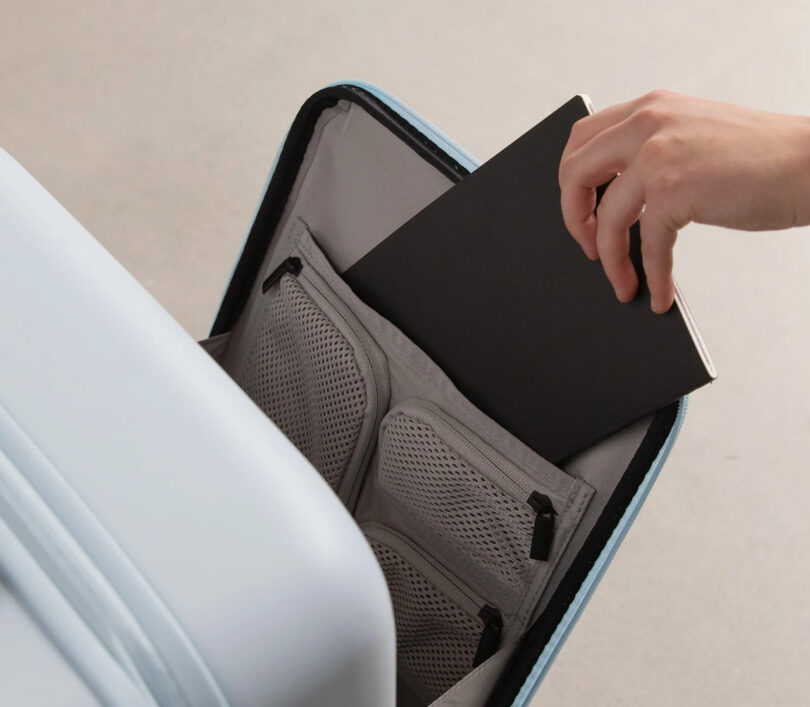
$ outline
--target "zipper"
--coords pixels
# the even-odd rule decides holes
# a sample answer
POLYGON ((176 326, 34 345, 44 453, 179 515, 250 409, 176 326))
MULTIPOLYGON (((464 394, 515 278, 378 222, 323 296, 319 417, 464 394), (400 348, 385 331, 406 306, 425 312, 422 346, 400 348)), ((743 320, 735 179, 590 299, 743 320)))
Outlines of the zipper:
POLYGON ((357 87, 371 94, 397 113, 418 130, 427 138, 470 172, 480 166, 480 162, 466 150, 448 137, 431 123, 422 117, 397 97, 375 85, 361 80, 345 80, 326 85, 327 87, 348 86, 357 87))
MULTIPOLYGON (((534 489, 535 483, 523 470, 513 464, 505 458, 497 461, 478 444, 472 433, 455 420, 447 415, 437 406, 422 400, 410 400, 397 406, 389 414, 389 418, 399 414, 409 415, 409 411, 417 411, 416 417, 429 424, 437 420, 444 434, 444 440, 451 447, 465 446, 482 463, 474 466, 478 472, 518 502, 525 504, 536 514, 531 547, 529 555, 532 560, 548 561, 554 535, 556 511, 549 496, 534 489), (508 472, 502 467, 509 467, 508 472)), ((443 436, 439 431, 435 430, 440 438, 443 436)), ((387 423, 383 419, 382 428, 387 423)))
POLYGON ((285 274, 296 276, 300 274, 302 267, 302 263, 300 259, 296 257, 288 257, 266 278, 262 284, 262 294, 266 294, 274 285, 278 283, 285 274))
POLYGON ((427 553, 404 536, 377 523, 364 524, 362 529, 368 536, 379 541, 402 557, 431 584, 444 594, 465 613, 478 618, 482 624, 482 628, 472 667, 475 667, 496 652, 500 644, 503 625, 501 613, 497 608, 489 604, 473 590, 456 578, 447 570, 430 557, 427 553))
MULTIPOLYGON (((371 450, 376 440, 377 425, 384 414, 383 400, 387 406, 388 387, 384 376, 378 374, 378 365, 371 357, 368 352, 371 347, 378 348, 372 338, 359 322, 354 321, 355 317, 351 310, 334 292, 312 263, 297 249, 298 254, 286 258, 263 282, 262 289, 263 295, 275 287, 285 275, 294 276, 320 308, 327 311, 333 320, 342 322, 358 343, 357 349, 362 357, 372 379, 369 392, 370 398, 369 403, 375 411, 374 425, 363 450, 361 465, 351 482, 346 499, 346 505, 351 511, 358 493, 360 484, 365 475, 363 471, 368 465, 371 450)), ((307 233, 311 246, 316 247, 315 241, 307 233)))
POLYGON ((546 609, 524 636, 521 650, 500 676, 487 702, 487 707, 505 707, 527 704, 541 682, 584 608, 596 589, 643 504, 645 499, 673 448, 683 424, 689 400, 687 395, 657 413, 645 437, 619 484, 623 487, 629 479, 633 490, 628 494, 622 487, 622 498, 615 489, 595 526, 555 591, 546 609), (652 452, 647 448, 657 432, 654 428, 663 424, 670 425, 662 445, 654 448, 652 452), (666 419, 670 414, 674 419, 670 422, 666 419))
POLYGON ((534 491, 529 497, 528 502, 536 514, 530 553, 532 559, 544 561, 548 560, 554 535, 554 518, 557 514, 550 499, 547 495, 534 491))
POLYGON ((475 668, 495 653, 500 643, 500 639, 503 628, 503 623, 501 615, 499 611, 490 605, 484 605, 479 612, 478 616, 484 624, 484 628, 482 632, 473 662, 473 668, 475 668))

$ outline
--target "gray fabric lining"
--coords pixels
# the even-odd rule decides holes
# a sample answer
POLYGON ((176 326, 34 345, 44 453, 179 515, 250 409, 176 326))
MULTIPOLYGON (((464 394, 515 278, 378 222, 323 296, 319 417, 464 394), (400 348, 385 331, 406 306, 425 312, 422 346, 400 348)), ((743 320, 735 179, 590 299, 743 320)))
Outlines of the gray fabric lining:
POLYGON ((219 362, 227 349, 228 340, 230 336, 230 332, 226 332, 226 333, 211 337, 200 342, 200 344, 213 359, 219 362))
MULTIPOLYGON (((492 656, 468 674, 451 688, 443 695, 431 703, 430 707, 483 707, 492 691, 498 678, 517 647, 518 641, 508 643, 502 647, 492 656)), ((407 704, 398 703, 398 707, 413 707, 407 704)))
POLYGON ((575 457, 563 466, 564 470, 571 475, 584 480, 596 492, 571 540, 566 551, 534 612, 534 618, 542 612, 582 546, 595 523, 642 441, 652 420, 652 415, 636 422, 575 457))
MULTIPOLYGON (((207 350, 226 367, 247 339, 262 303, 260 288, 262 280, 285 258, 297 249, 317 270, 340 301, 349 305, 352 313, 382 351, 387 362, 390 396, 387 410, 410 398, 430 401, 527 474, 549 485, 550 494, 561 495, 577 507, 562 514, 571 521, 565 551, 552 558, 556 565, 547 584, 528 586, 520 606, 505 617, 517 631, 505 639, 508 645, 468 675, 434 703, 438 707, 482 705, 512 651, 518 631, 542 611, 585 540, 646 433, 651 417, 629 427, 565 463, 564 472, 548 463, 472 405, 441 370, 397 328, 358 300, 338 275, 418 211, 453 184, 358 106, 342 101, 324 113, 315 128, 293 188, 245 310, 232 332, 203 343, 207 350)), ((437 529, 413 528, 413 515, 371 481, 380 462, 378 449, 370 450, 373 454, 354 515, 360 524, 373 520, 395 529, 408 530, 414 541, 450 566, 454 562, 484 598, 496 586, 481 573, 448 552, 437 529)), ((400 686, 400 707, 414 707, 425 703, 404 686, 400 686)))
MULTIPOLYGON (((320 245, 337 271, 342 272, 452 185, 451 181, 428 164, 406 145, 395 138, 370 115, 356 105, 341 100, 335 107, 325 112, 310 143, 295 186, 276 232, 283 235, 297 218, 303 219, 316 234, 330 234, 320 245)), ((281 258, 281 252, 276 248, 270 258, 274 262, 281 258)), ((272 263, 266 263, 266 271, 272 270, 272 263)))

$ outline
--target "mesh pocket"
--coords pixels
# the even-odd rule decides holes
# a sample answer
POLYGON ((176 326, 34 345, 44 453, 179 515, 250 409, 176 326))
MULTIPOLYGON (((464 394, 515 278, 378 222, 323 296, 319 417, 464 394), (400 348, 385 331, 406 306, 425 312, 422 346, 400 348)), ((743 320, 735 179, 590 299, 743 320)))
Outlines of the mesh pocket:
POLYGON ((242 342, 231 358, 229 374, 312 463, 334 490, 338 490, 360 447, 366 446, 373 432, 368 424, 369 416, 373 423, 377 413, 369 407, 376 404, 371 371, 361 369, 357 351, 360 342, 350 340, 351 332, 336 326, 337 316, 329 317, 297 279, 287 274, 263 298, 262 305, 253 310, 242 342))
POLYGON ((472 670, 484 623, 472 612, 481 607, 462 607, 432 582, 399 552, 367 533, 367 538, 384 573, 392 600, 396 623, 398 666, 400 677, 413 690, 430 703, 472 670))
POLYGON ((380 437, 378 482, 420 520, 501 582, 517 592, 524 587, 533 568, 530 553, 535 516, 531 507, 503 491, 449 446, 426 421, 401 413, 385 421, 380 437))

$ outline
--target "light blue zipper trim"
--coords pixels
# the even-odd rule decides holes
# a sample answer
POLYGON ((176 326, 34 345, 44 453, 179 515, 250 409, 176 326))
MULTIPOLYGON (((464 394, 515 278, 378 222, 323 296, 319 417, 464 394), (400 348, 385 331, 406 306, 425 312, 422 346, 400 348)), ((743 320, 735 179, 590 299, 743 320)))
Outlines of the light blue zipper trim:
POLYGON ((679 408, 673 427, 659 453, 616 527, 561 621, 558 625, 512 704, 512 707, 527 707, 574 625, 590 599, 636 517, 670 452, 681 429, 688 405, 688 396, 684 396, 680 401, 679 408))

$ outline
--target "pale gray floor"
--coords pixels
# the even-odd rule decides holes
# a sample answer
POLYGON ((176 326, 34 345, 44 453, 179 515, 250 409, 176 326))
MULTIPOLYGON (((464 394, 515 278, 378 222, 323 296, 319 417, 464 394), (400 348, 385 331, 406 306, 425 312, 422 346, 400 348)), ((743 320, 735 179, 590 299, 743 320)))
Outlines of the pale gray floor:
MULTIPOLYGON (((389 88, 481 158, 490 156, 576 92, 586 91, 602 107, 659 86, 780 111, 810 114, 810 11, 805 0, 770 3, 686 0, 668 4, 626 0, 591 2, 375 2, 94 2, 68 3, 3 0, 0 6, 0 143, 52 191, 196 337, 205 334, 280 141, 299 104, 319 86, 335 79, 359 76, 389 88)), ((718 382, 694 395, 687 423, 669 464, 607 576, 537 695, 537 705, 807 705, 810 656, 810 441, 810 379, 807 369, 810 347, 810 234, 807 229, 790 233, 744 234, 691 225, 682 235, 676 257, 678 278, 711 347, 720 375, 718 382)), ((50 669, 51 654, 25 650, 14 650, 29 629, 5 609, 0 612, 0 703, 37 705, 43 690, 52 690, 51 705, 70 704, 68 679, 50 669)))

